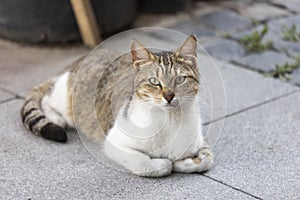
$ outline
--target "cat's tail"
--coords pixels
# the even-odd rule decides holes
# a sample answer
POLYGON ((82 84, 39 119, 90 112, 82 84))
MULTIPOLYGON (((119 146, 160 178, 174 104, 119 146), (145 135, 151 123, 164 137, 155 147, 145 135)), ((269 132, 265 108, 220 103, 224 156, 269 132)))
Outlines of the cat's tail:
POLYGON ((67 142, 67 136, 65 130, 61 127, 55 124, 48 119, 43 112, 41 105, 41 102, 46 93, 51 90, 53 83, 52 81, 48 81, 43 84, 33 89, 26 98, 23 106, 21 112, 22 121, 25 127, 29 130, 34 134, 38 136, 42 136, 43 138, 53 140, 59 142, 67 142))

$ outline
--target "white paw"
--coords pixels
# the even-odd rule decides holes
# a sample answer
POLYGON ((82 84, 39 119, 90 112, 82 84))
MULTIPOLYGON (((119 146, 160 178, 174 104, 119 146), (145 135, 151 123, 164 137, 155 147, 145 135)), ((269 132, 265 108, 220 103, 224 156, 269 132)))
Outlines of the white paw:
POLYGON ((209 170, 213 165, 213 155, 209 148, 205 148, 200 150, 197 157, 182 159, 184 160, 179 160, 174 162, 174 171, 186 173, 199 172, 201 172, 209 170))
POLYGON ((153 177, 157 177, 166 176, 170 174, 171 174, 173 167, 172 163, 170 160, 166 159, 151 159, 151 162, 146 164, 150 164, 150 166, 141 166, 139 172, 133 172, 136 174, 140 176, 153 177))
POLYGON ((198 168, 198 172, 202 172, 208 170, 212 168, 214 162, 214 158, 213 154, 210 149, 206 148, 199 150, 199 152, 198 157, 194 158, 193 161, 194 162, 199 164, 198 168))

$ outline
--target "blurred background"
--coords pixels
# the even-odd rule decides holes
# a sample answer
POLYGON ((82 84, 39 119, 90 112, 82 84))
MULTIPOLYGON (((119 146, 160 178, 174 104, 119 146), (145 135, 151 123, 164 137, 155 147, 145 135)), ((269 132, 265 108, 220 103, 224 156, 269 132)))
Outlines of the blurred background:
MULTIPOLYGON (((33 0, 29 1, 23 0, 2 0, 0 3, 0 33, 1 37, 22 42, 41 43, 60 43, 77 42, 81 39, 80 34, 74 13, 74 9, 72 9, 72 4, 70 0, 33 0)), ((167 18, 170 19, 180 12, 183 15, 190 12, 189 8, 196 3, 191 0, 113 0, 87 0, 82 2, 84 3, 90 1, 92 9, 86 11, 90 13, 93 12, 96 19, 97 26, 100 30, 103 37, 106 37, 117 32, 131 28, 141 26, 158 25, 167 18), (156 14, 154 18, 150 16, 156 14)), ((73 3, 73 8, 82 3, 75 0, 73 3)), ((83 5, 80 9, 84 9, 83 5)))

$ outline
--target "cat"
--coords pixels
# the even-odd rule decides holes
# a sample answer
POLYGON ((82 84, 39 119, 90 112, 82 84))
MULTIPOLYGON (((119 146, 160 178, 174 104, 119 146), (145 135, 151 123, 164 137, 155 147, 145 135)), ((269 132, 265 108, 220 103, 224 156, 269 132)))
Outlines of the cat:
POLYGON ((185 173, 202 172, 210 169, 213 165, 213 154, 202 133, 201 118, 197 101, 200 75, 196 61, 197 53, 197 39, 195 35, 190 35, 175 52, 167 51, 155 52, 145 47, 137 40, 132 40, 130 47, 130 53, 118 57, 116 52, 100 49, 90 56, 81 58, 56 76, 33 89, 25 99, 21 114, 24 126, 33 133, 47 139, 62 142, 67 142, 66 128, 75 126, 89 138, 103 144, 105 154, 108 158, 136 175, 148 177, 158 177, 170 175, 172 171, 185 173), (97 120, 92 120, 94 114, 97 120), (96 89, 90 85, 96 85, 96 89))

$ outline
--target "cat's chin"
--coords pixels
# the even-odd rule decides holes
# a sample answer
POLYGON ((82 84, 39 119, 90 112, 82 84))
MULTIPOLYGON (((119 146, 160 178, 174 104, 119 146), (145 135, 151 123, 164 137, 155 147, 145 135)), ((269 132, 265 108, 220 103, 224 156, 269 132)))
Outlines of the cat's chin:
POLYGON ((179 107, 179 103, 170 103, 172 104, 167 103, 161 106, 161 108, 162 110, 167 111, 169 112, 178 110, 180 106, 179 107))

